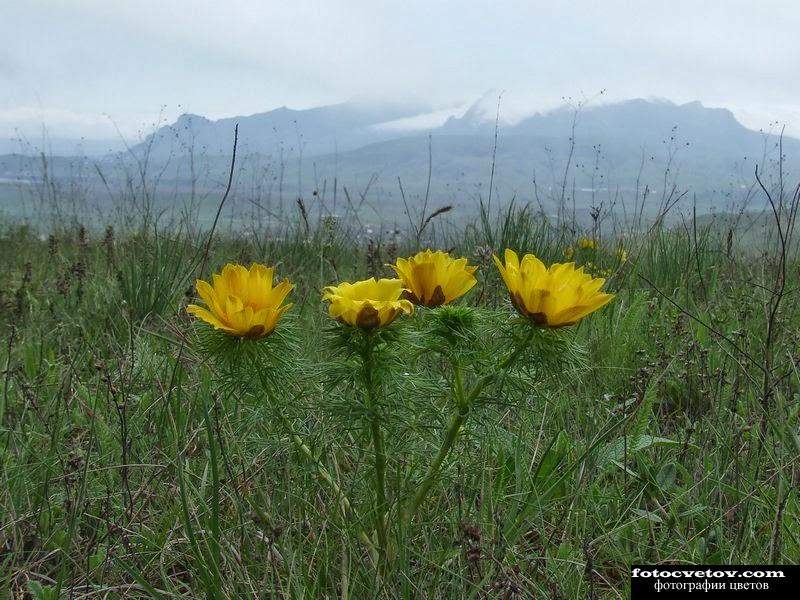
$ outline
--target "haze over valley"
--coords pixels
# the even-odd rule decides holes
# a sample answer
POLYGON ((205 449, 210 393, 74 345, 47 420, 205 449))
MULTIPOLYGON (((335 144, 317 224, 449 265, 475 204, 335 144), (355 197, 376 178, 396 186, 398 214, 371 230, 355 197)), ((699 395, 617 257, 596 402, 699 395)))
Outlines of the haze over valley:
MULTIPOLYGON (((24 215, 24 200, 45 176, 59 186, 81 186, 90 204, 103 204, 115 187, 122 188, 133 172, 146 165, 145 179, 152 178, 153 193, 164 207, 185 202, 187 197, 215 200, 227 180, 235 125, 239 126, 234 198, 281 213, 302 197, 306 203, 323 202, 324 210, 335 212, 356 197, 368 221, 402 219, 406 203, 420 204, 426 195, 435 206, 453 206, 452 216, 474 217, 479 202, 488 200, 490 181, 498 207, 511 201, 536 204, 537 209, 553 213, 562 202, 585 217, 592 206, 603 205, 623 213, 643 201, 655 212, 668 197, 682 196, 675 208, 696 207, 701 213, 739 209, 748 198, 756 165, 770 175, 779 161, 780 128, 754 132, 740 124, 730 110, 706 107, 699 101, 679 105, 666 100, 597 101, 571 104, 509 122, 503 118, 502 97, 488 94, 460 113, 430 127, 430 117, 416 105, 391 105, 356 101, 304 110, 283 107, 266 112, 215 120, 187 113, 134 142, 125 139, 126 150, 58 156, 45 144, 17 142, 19 152, 0 155, 0 196, 5 213, 24 215)), ((800 140, 783 135, 784 169, 790 172, 800 154, 800 140)))

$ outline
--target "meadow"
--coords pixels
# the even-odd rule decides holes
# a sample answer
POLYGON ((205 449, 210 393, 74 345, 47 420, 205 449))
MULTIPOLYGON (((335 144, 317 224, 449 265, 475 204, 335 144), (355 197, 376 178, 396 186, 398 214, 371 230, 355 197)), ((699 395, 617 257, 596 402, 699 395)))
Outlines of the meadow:
POLYGON ((402 228, 367 233, 300 207, 292 223, 248 236, 183 227, 163 227, 147 214, 98 228, 65 218, 45 231, 9 220, 0 231, 0 586, 4 597, 65 598, 205 597, 366 598, 626 598, 631 563, 775 564, 796 562, 800 554, 798 479, 800 393, 798 276, 800 272, 793 236, 798 196, 782 182, 756 191, 773 208, 759 220, 730 215, 582 229, 520 204, 485 210, 464 225, 428 214, 402 228), (354 332, 331 318, 321 296, 327 285, 395 274, 387 265, 427 248, 443 249, 477 267, 477 285, 449 306, 417 309, 372 333, 354 332), (492 257, 507 249, 534 254, 548 264, 572 260, 605 281, 613 301, 571 326, 549 330, 517 316, 492 257), (268 264, 295 286, 287 300, 294 303, 267 337, 243 339, 216 332, 185 309, 198 300, 195 284, 230 263, 249 264, 268 264), (375 422, 380 424, 383 448, 375 449, 375 422))

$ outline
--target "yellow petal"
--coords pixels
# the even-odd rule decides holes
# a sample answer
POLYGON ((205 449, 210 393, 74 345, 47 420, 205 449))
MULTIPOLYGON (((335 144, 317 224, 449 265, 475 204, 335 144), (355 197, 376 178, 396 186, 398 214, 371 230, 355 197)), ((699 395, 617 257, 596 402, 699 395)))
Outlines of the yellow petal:
POLYGON ((557 327, 572 324, 605 305, 612 299, 613 295, 599 292, 606 280, 600 278, 594 278, 583 272, 583 268, 576 268, 574 263, 556 263, 546 267, 538 258, 531 254, 526 254, 521 261, 513 251, 506 249, 504 266, 495 256, 494 259, 508 288, 513 305, 520 313, 539 325, 557 327))
POLYGON ((223 322, 205 308, 193 304, 187 306, 187 312, 218 329, 226 331, 230 333, 235 333, 235 330, 223 322))

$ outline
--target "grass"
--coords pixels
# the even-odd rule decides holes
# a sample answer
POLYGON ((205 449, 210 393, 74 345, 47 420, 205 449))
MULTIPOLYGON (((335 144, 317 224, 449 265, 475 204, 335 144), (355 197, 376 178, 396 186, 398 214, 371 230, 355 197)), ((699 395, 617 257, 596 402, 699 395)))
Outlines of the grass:
POLYGON ((800 555, 798 476, 800 399, 798 261, 787 256, 785 289, 780 289, 781 262, 772 237, 759 250, 728 242, 725 230, 710 222, 606 237, 597 251, 579 251, 575 259, 611 274, 607 285, 618 297, 575 327, 529 339, 518 363, 482 389, 415 518, 401 516, 441 442, 450 417, 455 364, 469 390, 507 354, 523 330, 512 314, 490 254, 507 246, 558 261, 579 236, 514 207, 498 217, 487 214, 464 229, 431 228, 433 244, 480 265, 479 283, 462 303, 474 308, 464 339, 443 343, 441 314, 424 312, 393 327, 381 362, 370 375, 379 389, 369 407, 361 399, 358 361, 319 301, 321 287, 333 282, 389 273, 384 264, 415 251, 408 235, 360 242, 328 219, 308 230, 302 223, 278 236, 216 237, 204 276, 227 262, 264 261, 296 284, 292 312, 256 355, 233 355, 184 313, 206 240, 202 234, 96 231, 67 226, 43 241, 26 227, 8 225, 0 236, 0 365, 0 591, 39 598, 188 597, 498 597, 627 597, 630 564, 670 562, 729 564, 791 563, 800 555), (376 528, 369 421, 380 415, 386 456, 386 557, 375 565, 376 528), (623 243, 629 260, 619 264, 614 253, 623 243))

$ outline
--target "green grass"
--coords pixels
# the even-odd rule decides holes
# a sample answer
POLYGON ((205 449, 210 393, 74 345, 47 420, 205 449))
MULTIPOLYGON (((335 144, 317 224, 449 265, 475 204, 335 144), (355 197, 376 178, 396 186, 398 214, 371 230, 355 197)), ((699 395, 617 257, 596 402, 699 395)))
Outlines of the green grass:
POLYGON ((0 236, 0 590, 6 595, 30 593, 35 597, 443 597, 626 597, 631 563, 791 563, 800 555, 798 473, 800 404, 798 262, 789 260, 787 285, 768 341, 768 321, 778 266, 774 253, 727 245, 724 233, 711 224, 603 239, 598 253, 579 253, 576 259, 612 271, 607 286, 618 295, 610 305, 569 330, 536 334, 516 364, 482 390, 415 519, 402 516, 438 448, 451 415, 454 359, 469 390, 508 353, 525 326, 515 321, 490 256, 506 246, 558 261, 576 237, 520 209, 445 234, 439 229, 434 244, 481 265, 478 284, 462 303, 475 308, 463 339, 445 340, 437 313, 421 313, 394 326, 377 367, 376 405, 365 405, 357 360, 318 298, 326 283, 389 273, 384 264, 416 250, 401 240, 360 243, 328 221, 307 233, 300 225, 279 235, 215 239, 203 277, 230 261, 263 261, 296 283, 291 314, 254 355, 223 346, 185 314, 206 239, 173 232, 105 235, 68 228, 43 241, 23 227, 7 226, 0 236), (379 413, 386 445, 388 504, 386 559, 377 567, 369 420, 379 413), (628 248, 629 260, 620 266, 614 256, 620 242, 628 248))

